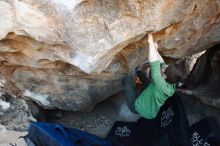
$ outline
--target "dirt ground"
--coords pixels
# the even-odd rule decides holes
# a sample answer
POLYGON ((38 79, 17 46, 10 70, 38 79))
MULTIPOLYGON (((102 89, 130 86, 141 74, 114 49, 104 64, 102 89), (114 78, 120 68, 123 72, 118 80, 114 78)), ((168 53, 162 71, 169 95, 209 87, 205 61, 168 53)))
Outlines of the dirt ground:
POLYGON ((75 112, 67 111, 69 112, 64 112, 62 118, 52 120, 52 122, 56 123, 60 123, 66 126, 66 127, 77 128, 88 132, 95 135, 102 137, 106 137, 110 130, 113 125, 114 125, 115 121, 136 121, 139 117, 140 116, 132 113, 131 113, 127 106, 125 97, 123 93, 121 93, 117 95, 96 105, 92 112, 86 112, 88 113, 82 112, 75 112))
POLYGON ((64 113, 63 117, 60 119, 55 119, 54 123, 59 123, 63 124, 68 127, 77 128, 82 129, 80 130, 86 131, 93 134, 97 135, 101 137, 105 137, 106 136, 116 120, 119 118, 118 113, 114 106, 113 106, 111 102, 106 101, 101 103, 100 103, 96 106, 92 112, 85 113, 81 112, 70 112, 72 111, 64 112, 64 113))

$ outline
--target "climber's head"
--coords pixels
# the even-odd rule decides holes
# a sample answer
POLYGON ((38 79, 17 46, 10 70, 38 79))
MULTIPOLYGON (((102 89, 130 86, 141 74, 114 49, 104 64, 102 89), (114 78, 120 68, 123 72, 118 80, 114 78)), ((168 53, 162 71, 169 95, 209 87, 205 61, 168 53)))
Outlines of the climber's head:
POLYGON ((167 66, 163 74, 167 77, 165 78, 168 83, 173 84, 179 82, 181 78, 181 74, 180 69, 176 64, 172 63, 173 64, 169 64, 168 67, 167 66))

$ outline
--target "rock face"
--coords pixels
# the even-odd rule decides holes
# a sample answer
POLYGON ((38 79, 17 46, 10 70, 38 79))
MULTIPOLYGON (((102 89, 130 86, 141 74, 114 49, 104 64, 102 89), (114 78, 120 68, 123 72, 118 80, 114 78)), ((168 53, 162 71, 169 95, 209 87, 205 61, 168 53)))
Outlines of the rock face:
POLYGON ((98 102, 123 89, 120 81, 123 75, 147 59, 147 33, 154 32, 155 39, 159 44, 161 54, 175 58, 179 58, 199 52, 212 46, 220 42, 220 1, 206 0, 201 1, 197 0, 178 0, 174 1, 170 0, 116 0, 114 1, 106 0, 0 0, 0 59, 1 63, 0 76, 1 85, 10 93, 21 96, 27 96, 46 108, 58 108, 68 110, 86 110, 90 109, 98 102))
POLYGON ((121 80, 121 75, 113 75, 108 73, 104 73, 97 75, 89 75, 79 71, 67 64, 66 67, 59 69, 34 69, 27 67, 8 67, 10 66, 1 67, 4 73, 3 77, 4 76, 10 75, 9 83, 6 82, 5 86, 7 91, 11 91, 11 89, 16 89, 12 92, 17 95, 26 96, 38 103, 46 108, 57 108, 67 110, 89 110, 97 103, 118 92, 122 90, 121 80))
POLYGON ((220 45, 218 45, 211 48, 204 53, 197 61, 187 80, 186 88, 182 89, 178 89, 183 97, 185 104, 186 110, 190 120, 193 124, 196 120, 200 119, 205 116, 215 116, 218 120, 220 124, 220 93, 219 89, 220 83, 220 72, 219 68, 220 64, 220 45))
MULTIPOLYGON (((3 125, 4 125, 6 129, 11 130, 21 131, 25 131, 27 130, 30 123, 34 121, 36 121, 37 120, 33 118, 31 113, 25 100, 10 96, 11 95, 5 94, 0 97, 0 128, 2 124, 3 125)), ((1 129, 0 131, 1 133, 1 129)))
POLYGON ((182 93, 187 93, 192 96, 199 99, 202 103, 217 109, 219 110, 220 108, 220 93, 219 89, 220 83, 220 69, 219 71, 220 63, 220 45, 216 45, 218 46, 213 47, 200 57, 196 63, 188 79, 187 84, 188 84, 187 89, 182 93))
POLYGON ((28 132, 24 132, 12 131, 8 131, 4 125, 0 125, 0 137, 1 135, 0 143, 1 145, 8 146, 12 144, 16 143, 16 145, 25 146, 27 146, 27 144, 24 139, 18 137, 22 137, 28 134, 28 132))

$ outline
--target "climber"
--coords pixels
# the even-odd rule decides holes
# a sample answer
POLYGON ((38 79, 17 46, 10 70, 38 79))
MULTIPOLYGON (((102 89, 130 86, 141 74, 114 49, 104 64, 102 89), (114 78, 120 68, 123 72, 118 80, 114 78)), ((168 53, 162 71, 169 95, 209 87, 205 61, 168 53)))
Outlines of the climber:
POLYGON ((125 93, 127 97, 127 103, 130 110, 134 113, 139 114, 143 117, 147 119, 152 119, 156 117, 158 112, 167 99, 173 95, 176 89, 176 83, 179 81, 180 77, 179 73, 178 68, 175 64, 171 64, 166 68, 162 67, 162 70, 160 66, 161 64, 165 64, 163 59, 160 55, 157 49, 158 49, 158 44, 153 41, 153 37, 152 34, 148 34, 149 51, 148 56, 150 67, 150 78, 152 79, 148 79, 145 72, 141 70, 137 70, 135 71, 135 75, 139 77, 142 83, 142 88, 140 94, 137 94, 135 87, 134 79, 134 75, 129 75, 123 79, 123 83, 125 91, 125 93))

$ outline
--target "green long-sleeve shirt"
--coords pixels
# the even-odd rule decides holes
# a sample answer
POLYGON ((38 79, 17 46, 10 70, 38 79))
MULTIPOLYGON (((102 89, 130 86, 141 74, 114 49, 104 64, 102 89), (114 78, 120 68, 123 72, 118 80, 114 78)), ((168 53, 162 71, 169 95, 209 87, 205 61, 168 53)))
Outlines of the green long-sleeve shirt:
POLYGON ((143 117, 147 119, 151 119, 155 118, 160 109, 160 107, 164 104, 166 100, 174 94, 176 88, 175 84, 170 84, 165 81, 161 74, 160 67, 160 63, 159 61, 155 61, 155 62, 150 63, 151 75, 151 82, 147 88, 138 96, 135 102, 135 108, 138 113, 143 117))

